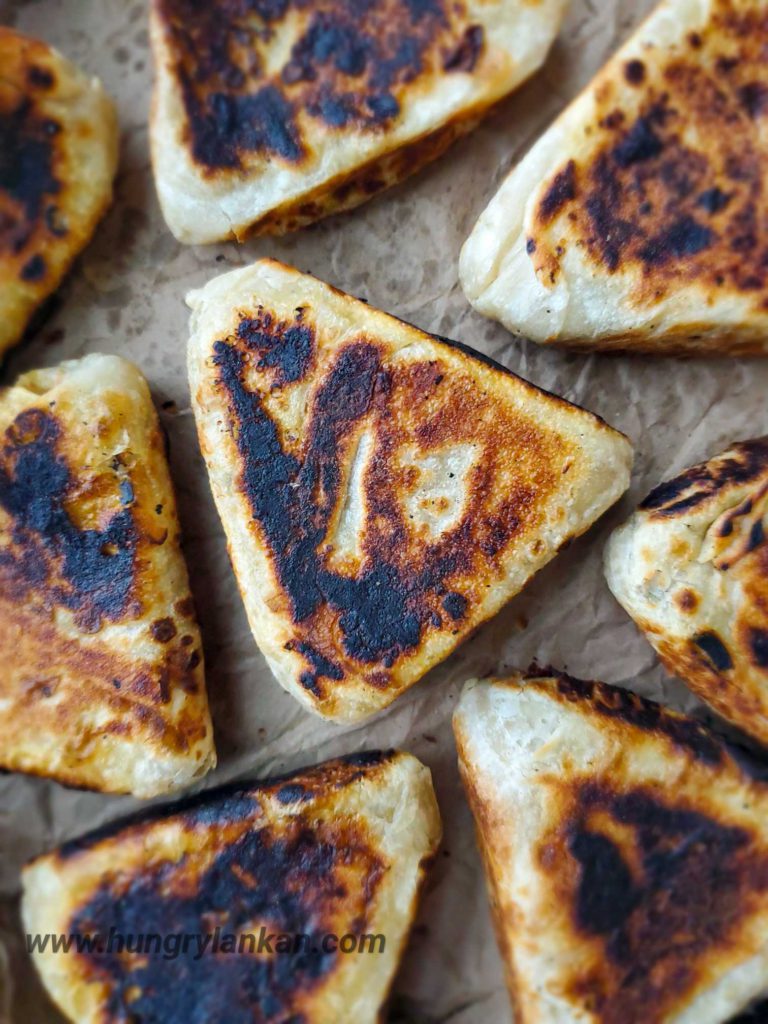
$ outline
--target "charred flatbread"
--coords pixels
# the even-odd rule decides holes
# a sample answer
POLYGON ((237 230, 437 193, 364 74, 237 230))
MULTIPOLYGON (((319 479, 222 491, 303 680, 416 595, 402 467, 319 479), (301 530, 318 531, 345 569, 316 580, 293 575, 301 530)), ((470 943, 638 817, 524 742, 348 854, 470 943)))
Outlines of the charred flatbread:
POLYGON ((513 170, 479 220, 461 255, 461 278, 466 295, 479 311, 504 323, 511 331, 542 343, 556 342, 599 349, 623 349, 661 353, 740 354, 768 354, 768 196, 765 185, 768 156, 768 87, 765 83, 764 54, 768 41, 768 5, 762 0, 665 0, 513 170))
POLYGON ((0 355, 21 339, 36 310, 58 287, 78 253, 84 248, 111 201, 118 154, 118 133, 115 109, 97 79, 93 79, 45 44, 0 26, 0 355))
POLYGON ((32 862, 24 871, 23 920, 31 938, 52 934, 102 940, 104 953, 37 951, 35 964, 54 1001, 74 1024, 121 1024, 129 1019, 178 1024, 204 1020, 208 1024, 288 1024, 377 1024, 413 921, 425 871, 440 842, 441 823, 428 769, 408 754, 361 753, 275 781, 231 786, 77 841, 32 862), (141 947, 139 936, 155 936, 157 942, 141 947))
POLYGON ((205 686, 200 636, 179 539, 179 524, 160 425, 144 378, 132 364, 115 356, 90 355, 52 369, 25 373, 13 387, 0 390, 0 767, 50 777, 70 785, 148 797, 190 784, 216 763, 205 686))
POLYGON ((462 774, 473 810, 518 1024, 724 1024, 768 993, 768 789, 766 768, 729 749, 703 725, 621 689, 547 673, 468 683, 454 719, 462 774))
POLYGON ((171 231, 184 243, 205 243, 265 232, 282 233, 358 204, 423 167, 477 122, 490 107, 540 67, 560 26, 567 0, 427 0, 382 0, 376 3, 353 3, 348 0, 246 4, 233 0, 153 0, 151 36, 157 70, 150 137, 160 203, 171 231))
POLYGON ((193 309, 189 361, 192 398, 202 449, 253 633, 277 679, 309 708, 338 721, 357 721, 382 708, 444 658, 482 622, 497 612, 569 539, 583 533, 627 488, 632 454, 630 442, 593 415, 541 391, 464 346, 431 336, 293 269, 267 259, 214 280, 187 300, 193 309))
POLYGON ((739 443, 707 462, 691 468, 652 491, 628 522, 615 531, 605 552, 606 577, 614 594, 652 643, 666 667, 725 718, 768 746, 768 542, 765 535, 768 518, 768 438, 739 443))

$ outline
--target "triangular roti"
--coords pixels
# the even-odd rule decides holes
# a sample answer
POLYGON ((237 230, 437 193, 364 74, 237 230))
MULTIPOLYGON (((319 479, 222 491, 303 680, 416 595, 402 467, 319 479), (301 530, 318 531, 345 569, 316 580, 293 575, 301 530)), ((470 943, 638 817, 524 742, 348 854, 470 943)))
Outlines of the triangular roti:
POLYGON ((204 681, 201 642, 179 540, 179 526, 160 425, 144 378, 129 362, 114 356, 91 355, 53 369, 28 373, 0 393, 0 767, 52 777, 70 785, 147 797, 189 784, 216 763, 204 681))
POLYGON ((740 443, 707 462, 691 468, 652 491, 629 521, 615 531, 605 551, 606 577, 613 593, 653 644, 665 666, 719 713, 768 746, 768 545, 766 527, 768 512, 768 437, 740 443))
POLYGON ((45 44, 0 25, 0 281, 0 355, 20 339, 38 307, 56 290, 72 263, 90 239, 97 224, 111 202, 113 180, 118 162, 118 126, 114 107, 98 80, 91 78, 45 44))
POLYGON ((128 1019, 176 1024, 203 1020, 208 1024, 289 1024, 376 1024, 406 943, 427 866, 440 844, 441 825, 429 770, 408 754, 361 753, 275 781, 231 786, 83 838, 32 862, 24 871, 23 921, 32 942, 47 935, 103 937, 104 953, 37 951, 34 961, 53 999, 74 1024, 121 1024, 128 1019), (156 944, 140 948, 141 937, 152 935, 156 944), (121 939, 130 952, 117 953, 121 939))
POLYGON ((386 706, 504 605, 571 538, 581 534, 627 489, 632 453, 628 440, 596 417, 538 389, 467 348, 427 334, 291 268, 266 260, 216 279, 188 298, 193 311, 189 359, 192 400, 203 452, 254 635, 278 680, 310 708, 337 721, 356 721, 386 706))
POLYGON ((458 4, 443 0, 387 0, 375 3, 326 0, 247 3, 152 0, 151 37, 156 70, 151 129, 153 161, 161 207, 171 230, 183 242, 198 243, 292 230, 335 211, 352 208, 408 176, 443 153, 454 140, 477 123, 489 107, 524 81, 542 64, 560 26, 568 0, 495 0, 458 4))
POLYGON ((505 958, 517 1024, 722 1024, 768 991, 768 768, 730 750, 699 723, 618 688, 548 674, 468 683, 453 719, 462 773, 473 811, 486 867, 499 940, 505 958))
POLYGON ((477 224, 461 255, 461 278, 467 296, 477 309, 534 341, 657 352, 767 354, 768 348, 768 205, 764 185, 768 164, 768 88, 765 83, 764 51, 768 43, 768 4, 763 0, 665 0, 513 170, 477 224))

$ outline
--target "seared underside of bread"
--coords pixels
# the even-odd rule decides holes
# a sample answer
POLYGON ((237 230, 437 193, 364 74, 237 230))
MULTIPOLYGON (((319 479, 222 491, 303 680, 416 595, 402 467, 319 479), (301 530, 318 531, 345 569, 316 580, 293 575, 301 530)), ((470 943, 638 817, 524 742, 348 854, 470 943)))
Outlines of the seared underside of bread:
POLYGON ((768 438, 741 443, 705 463, 693 467, 655 489, 626 523, 613 534, 605 553, 606 576, 613 593, 653 644, 665 666, 724 717, 768 745, 768 543, 765 538, 768 513, 768 438))
POLYGON ((156 69, 151 135, 155 173, 162 207, 170 228, 182 242, 206 242, 264 232, 281 233, 358 204, 409 175, 444 151, 456 137, 471 128, 489 107, 527 78, 543 61, 559 27, 566 5, 565 0, 466 0, 460 2, 393 0, 364 5, 332 0, 309 4, 296 0, 278 4, 243 5, 235 0, 219 0, 203 5, 186 0, 153 0, 151 33, 156 69))
POLYGON ((161 809, 74 842, 33 862, 24 871, 23 917, 27 933, 133 937, 133 948, 119 955, 79 952, 37 954, 34 962, 57 1005, 75 1024, 115 1024, 131 1019, 177 1024, 206 1020, 206 1024, 287 1024, 376 1024, 413 921, 425 870, 440 841, 440 820, 428 769, 409 755, 393 752, 358 754, 270 782, 233 786, 197 797, 175 809, 161 809), (136 947, 136 936, 154 934, 163 945, 148 955, 136 947), (347 937, 345 954, 327 943, 347 937), (187 936, 188 947, 168 953, 187 936))
POLYGON ((46 45, 0 26, 0 355, 20 339, 38 307, 55 291, 77 255, 85 246, 112 199, 112 184, 117 164, 118 132, 114 108, 100 85, 46 45))
POLYGON ((535 341, 643 351, 766 355, 768 348, 768 198, 765 191, 768 145, 764 52, 768 41, 768 4, 763 0, 665 0, 516 167, 480 219, 462 254, 461 275, 466 294, 479 310, 535 341))
POLYGON ((461 769, 474 814, 518 1024, 721 1024, 768 994, 768 768, 727 747, 702 725, 625 691, 598 683, 585 683, 548 671, 467 684, 454 719, 461 769))
POLYGON ((189 362, 192 397, 203 452, 254 635, 279 681, 314 711, 338 720, 357 720, 387 705, 511 598, 572 537, 582 534, 627 487, 632 450, 628 440, 591 414, 543 392, 463 346, 430 336, 310 277, 272 261, 263 261, 215 280, 188 299, 193 309, 189 362))
POLYGON ((216 763, 204 681, 201 642, 179 540, 179 525, 160 427, 144 377, 130 363, 113 356, 91 355, 53 369, 28 373, 0 393, 0 767, 52 777, 70 785, 148 797, 191 783, 216 763))

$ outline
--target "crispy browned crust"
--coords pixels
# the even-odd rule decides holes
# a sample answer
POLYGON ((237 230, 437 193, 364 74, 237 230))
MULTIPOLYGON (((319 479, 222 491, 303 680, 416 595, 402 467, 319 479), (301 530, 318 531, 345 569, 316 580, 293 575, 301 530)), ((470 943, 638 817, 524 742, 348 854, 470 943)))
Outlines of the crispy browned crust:
POLYGON ((341 175, 302 198, 300 202, 289 201, 253 224, 244 235, 239 235, 238 240, 263 234, 283 235, 331 215, 353 209, 395 184, 405 180, 439 157, 460 137, 473 129, 489 109, 485 106, 478 106, 472 111, 414 142, 374 160, 361 169, 341 175))
POLYGON ((385 706, 427 672, 513 596, 570 539, 585 531, 626 485, 631 457, 630 443, 596 417, 538 389, 468 347, 423 332, 276 261, 264 260, 215 280, 188 298, 193 314, 189 358, 191 391, 200 438, 252 629, 278 680, 306 704, 329 718, 354 720, 385 706))
MULTIPOLYGON (((154 808, 89 834, 32 863, 26 870, 37 878, 59 875, 67 880, 67 933, 95 935, 211 935, 218 925, 221 934, 272 934, 272 952, 245 947, 194 957, 194 949, 170 961, 162 955, 75 952, 76 962, 65 965, 68 975, 106 986, 98 998, 104 1023, 122 1020, 127 1010, 138 1019, 185 1024, 207 1008, 206 1021, 283 1024, 332 1019, 322 1012, 323 994, 340 974, 345 956, 322 946, 325 936, 364 936, 383 924, 381 890, 397 867, 397 854, 383 848, 380 834, 367 816, 380 813, 359 798, 359 783, 374 802, 379 788, 392 787, 404 755, 391 750, 363 752, 265 782, 232 784, 177 803, 174 809, 154 808), (306 936, 307 945, 283 948, 274 946, 277 936, 306 936), (97 867, 106 856, 120 865, 100 878, 97 867)), ((440 840, 434 805, 420 805, 416 832, 426 828, 431 846, 440 840)), ((429 849, 416 867, 420 884, 435 849, 429 849)), ((28 899, 38 912, 41 895, 26 877, 28 899)), ((405 928, 415 913, 418 893, 414 891, 405 928)), ((404 936, 392 933, 385 936, 395 949, 404 936)), ((379 1007, 365 1007, 367 1021, 379 1007)))
POLYGON ((240 781, 224 785, 175 801, 172 806, 157 805, 145 808, 62 844, 55 853, 55 858, 62 864, 89 851, 110 839, 121 845, 128 837, 140 839, 150 833, 156 823, 167 821, 171 815, 182 823, 183 827, 199 834, 202 839, 218 843, 219 838, 214 831, 219 828, 237 827, 258 822, 260 801, 273 798, 286 807, 312 803, 317 810, 317 802, 329 801, 336 794, 364 778, 372 779, 398 755, 396 751, 389 749, 365 751, 349 755, 300 770, 257 781, 240 781))
MULTIPOLYGON (((538 845, 539 865, 551 879, 555 895, 571 908, 573 930, 584 939, 599 939, 605 954, 572 978, 565 989, 577 1001, 593 1007, 601 1024, 615 1024, 627 1020, 663 1021, 666 1014, 685 1001, 686 994, 738 932, 739 926, 768 891, 768 852, 757 821, 754 832, 719 821, 715 809, 708 814, 671 794, 606 776, 597 781, 587 776, 564 780, 550 779, 549 784, 559 795, 558 823, 538 845)), ((725 746, 699 723, 621 689, 560 676, 557 686, 561 698, 588 704, 589 711, 657 737, 702 764, 731 771, 734 764, 725 746)), ((631 732, 624 731, 625 743, 631 744, 631 732)), ((757 784, 745 775, 744 784, 757 784)), ((742 769, 751 762, 741 759, 742 769)))
MULTIPOLYGON (((671 481, 667 481, 655 488, 639 506, 640 510, 650 513, 652 518, 668 520, 675 518, 683 519, 701 505, 716 497, 724 488, 741 485, 754 485, 759 491, 768 477, 768 437, 734 444, 725 454, 686 470, 671 481)), ((753 511, 750 509, 733 509, 719 527, 719 536, 725 540, 733 534, 735 521, 740 515, 753 511)), ((760 537, 756 534, 750 536, 747 548, 741 554, 747 554, 756 547, 760 537)))
MULTIPOLYGON (((768 743, 768 551, 764 525, 768 502, 768 438, 735 444, 731 449, 706 463, 695 466, 658 487, 641 504, 637 515, 668 524, 670 529, 694 516, 711 514, 708 559, 712 566, 713 588, 721 579, 730 596, 716 613, 711 609, 711 597, 704 588, 681 582, 673 596, 677 610, 692 624, 684 637, 668 632, 659 620, 632 607, 632 615, 651 640, 665 666, 726 718, 764 743, 768 743), (741 499, 727 497, 738 488, 741 492, 741 499)), ((691 559, 683 535, 671 554, 686 563, 691 559)))
MULTIPOLYGON (((329 696, 346 677, 361 677, 385 691, 399 667, 430 630, 459 630, 468 610, 484 597, 489 562, 517 536, 532 534, 540 523, 547 500, 561 486, 561 464, 569 441, 539 428, 499 397, 475 385, 469 375, 453 372, 437 359, 388 365, 386 347, 362 334, 341 348, 327 367, 307 414, 303 464, 280 443, 279 431, 259 394, 247 385, 253 366, 274 373, 274 389, 309 380, 315 371, 315 326, 302 308, 292 322, 280 322, 263 306, 256 317, 242 318, 237 334, 214 344, 218 391, 226 397, 240 456, 239 485, 259 526, 284 594, 285 615, 292 628, 291 648, 307 660, 301 682, 319 701, 329 696), (447 444, 482 446, 484 456, 476 462, 460 521, 433 543, 414 535, 408 524, 408 496, 418 484, 418 474, 403 463, 400 453, 415 441, 426 454, 447 444), (318 544, 335 516, 349 447, 361 422, 366 421, 378 456, 366 478, 366 526, 363 564, 358 574, 331 570, 318 544), (518 472, 501 500, 488 507, 489 487, 503 475, 509 452, 519 451, 518 472)), ((430 338, 438 348, 446 343, 430 338)))
MULTIPOLYGON (((652 307, 676 288, 682 278, 702 288, 702 302, 729 294, 749 298, 752 309, 764 313, 768 307, 768 222, 765 186, 768 147, 764 125, 768 110, 768 88, 764 83, 763 53, 768 39, 768 12, 764 4, 716 0, 706 29, 689 35, 684 45, 664 55, 649 48, 646 60, 628 60, 620 77, 612 69, 598 78, 595 89, 598 113, 587 129, 592 140, 588 161, 566 160, 548 185, 539 203, 528 246, 537 274, 556 285, 563 255, 569 246, 576 245, 600 273, 639 272, 632 300, 640 308, 652 307), (563 228, 562 246, 557 244, 558 226, 563 228), (639 108, 634 97, 641 92, 639 108)), ((708 337, 712 327, 690 323, 679 327, 679 346, 691 352, 728 347, 728 354, 765 354, 764 341, 733 328, 733 339, 718 332, 714 345, 708 337)), ((656 351, 659 343, 642 332, 609 341, 609 347, 656 351)), ((663 347, 675 349, 676 339, 672 336, 663 347)))
MULTIPOLYGON (((651 787, 616 785, 609 776, 598 780, 586 777, 550 783, 557 792, 558 822, 536 845, 539 867, 549 879, 554 898, 569 907, 574 938, 594 945, 601 951, 564 981, 564 992, 574 1003, 591 1007, 600 1024, 618 1024, 629 1019, 661 1024, 686 998, 721 955, 739 945, 740 925, 764 899, 768 884, 768 856, 762 839, 743 827, 733 827, 651 787)), ((753 951, 745 945, 744 956, 753 951)))
POLYGON ((21 317, 19 326, 7 338, 8 324, 0 329, 0 352, 18 339, 39 304, 56 289, 79 252, 84 248, 112 199, 111 181, 117 157, 117 133, 113 109, 97 87, 78 77, 78 72, 46 45, 0 26, 0 298, 4 314, 14 326, 21 317))
MULTIPOLYGON (((85 644, 55 628, 53 613, 58 606, 71 612, 82 635, 98 634, 103 624, 137 616, 157 583, 147 568, 153 547, 166 542, 167 530, 156 525, 156 508, 167 500, 167 494, 153 491, 157 482, 138 465, 124 465, 118 455, 107 474, 89 474, 68 462, 60 442, 67 429, 52 412, 35 410, 19 414, 0 441, 0 509, 7 517, 0 530, 0 650, 14 654, 0 669, 0 692, 16 699, 12 730, 38 728, 51 714, 64 730, 68 718, 98 698, 115 716, 105 729, 129 736, 133 728, 150 731, 160 744, 182 752, 206 734, 206 724, 196 715, 182 718, 178 728, 170 726, 161 712, 176 686, 193 695, 202 692, 201 653, 191 596, 179 601, 171 615, 146 624, 148 632, 162 653, 154 664, 141 665, 126 650, 123 656, 97 642, 85 644), (65 704, 59 703, 60 688, 69 691, 65 704), (46 703, 55 697, 55 708, 49 712, 46 703), (96 521, 85 525, 94 510, 96 521)), ((155 459, 164 459, 164 442, 158 426, 149 444, 155 459)), ((5 743, 12 745, 9 723, 1 731, 5 743)), ((83 784, 78 772, 60 781, 83 784)), ((83 748, 94 738, 82 735, 83 748)))
POLYGON ((553 680, 558 699, 565 703, 588 706, 590 712, 606 719, 605 729, 611 728, 610 722, 616 722, 615 727, 620 733, 628 727, 641 730, 649 736, 674 746, 678 752, 706 765, 715 766, 724 764, 727 751, 725 744, 700 722, 622 688, 595 681, 584 681, 547 668, 541 675, 528 675, 527 680, 535 685, 539 679, 547 685, 553 680))
MULTIPOLYGON (((504 801, 494 801, 493 780, 476 776, 476 751, 469 753, 460 728, 457 733, 462 774, 475 819, 487 872, 496 922, 513 1001, 521 995, 515 971, 514 945, 536 939, 519 929, 514 893, 509 890, 509 863, 513 856, 503 840, 520 828, 520 842, 534 842, 533 865, 557 925, 545 923, 541 950, 563 958, 555 995, 597 1024, 622 1024, 627 1021, 660 1024, 674 1018, 729 965, 745 961, 755 954, 754 937, 744 925, 765 908, 768 891, 768 847, 761 813, 767 805, 766 766, 739 755, 698 722, 621 689, 547 671, 507 684, 542 691, 548 698, 583 715, 585 727, 597 727, 613 740, 609 757, 596 750, 592 761, 575 722, 563 721, 563 729, 574 730, 574 757, 564 752, 560 771, 539 767, 523 785, 541 789, 541 820, 512 822, 504 818, 504 801), (669 787, 643 779, 646 761, 662 765, 669 758, 669 787), (753 808, 753 817, 729 819, 728 803, 753 808)), ((541 1018, 519 1003, 514 1019, 534 1024, 541 1018)), ((524 989, 535 989, 539 979, 526 977, 524 989)), ((526 878, 516 880, 518 894, 526 892, 526 878)))
MULTIPOLYGON (((361 768, 354 763, 335 762, 325 773, 317 770, 301 781, 232 790, 210 795, 176 817, 179 827, 193 838, 195 850, 177 864, 163 862, 105 879, 71 918, 70 929, 73 934, 108 933, 113 926, 122 934, 206 933, 206 913, 228 913, 227 931, 238 932, 257 920, 269 922, 269 932, 310 936, 314 946, 325 935, 367 932, 368 912, 388 865, 374 848, 364 823, 348 817, 318 821, 316 805, 306 817, 298 814, 280 827, 258 825, 263 800, 273 794, 279 802, 290 803, 328 798, 360 777, 361 768)), ((111 960, 89 957, 89 970, 104 978, 119 1006, 127 989, 134 985, 142 994, 130 1007, 138 1016, 174 1024, 188 1022, 199 992, 213 996, 212 979, 194 975, 214 972, 217 1005, 228 1007, 226 1020, 287 1021, 303 995, 329 979, 340 961, 340 953, 311 957, 300 951, 288 957, 207 957, 196 964, 184 958, 177 967, 159 958, 127 960, 117 955, 111 960)), ((131 841, 152 824, 131 826, 131 841)), ((116 831, 114 840, 126 842, 129 833, 116 831)), ((65 859, 81 852, 79 847, 62 852, 65 859)))
POLYGON ((373 132, 386 127, 399 113, 398 91, 439 67, 446 71, 471 71, 483 50, 483 28, 468 25, 463 4, 434 0, 386 0, 378 4, 346 5, 330 0, 309 4, 304 0, 285 0, 253 7, 238 0, 221 0, 201 6, 188 0, 154 0, 154 8, 172 51, 175 73, 181 85, 187 117, 187 146, 196 163, 209 174, 232 173, 247 167, 250 154, 267 155, 299 168, 307 155, 307 143, 296 120, 299 109, 330 132, 350 126, 373 132), (269 48, 278 33, 289 25, 294 42, 281 67, 265 70, 269 48))
MULTIPOLYGON (((0 698, 6 707, 0 727, 0 766, 50 776, 70 785, 120 791, 131 789, 131 780, 102 773, 111 757, 98 751, 111 738, 135 747, 135 758, 177 756, 192 759, 212 755, 211 727, 205 692, 200 634, 179 547, 178 522, 167 469, 165 441, 143 380, 132 367, 128 376, 133 392, 108 379, 101 407, 85 392, 82 397, 87 423, 79 422, 78 393, 62 386, 41 396, 21 388, 0 393, 0 404, 17 402, 17 393, 28 403, 0 432, 0 698), (55 768, 49 762, 49 746, 58 735, 63 756, 55 768), (117 640, 112 627, 125 629, 117 640)), ((104 375, 121 372, 118 360, 98 372, 104 375)), ((103 357, 93 356, 73 367, 98 364, 103 357)))

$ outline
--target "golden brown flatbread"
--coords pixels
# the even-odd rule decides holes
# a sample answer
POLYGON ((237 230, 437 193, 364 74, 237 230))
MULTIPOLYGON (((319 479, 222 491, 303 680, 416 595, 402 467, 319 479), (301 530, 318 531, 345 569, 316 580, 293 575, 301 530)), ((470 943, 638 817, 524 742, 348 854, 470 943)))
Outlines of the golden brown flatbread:
POLYGON ((57 288, 79 252, 83 249, 112 200, 112 185, 118 159, 118 132, 115 108, 97 80, 89 77, 47 45, 0 26, 0 355, 21 338, 36 310, 57 288))
POLYGON ((282 233, 361 203, 383 189, 407 177, 444 152, 452 141, 475 125, 490 107, 540 67, 561 23, 568 0, 380 0, 376 4, 332 0, 243 3, 238 0, 153 0, 151 34, 156 70, 151 132, 154 169, 162 208, 171 231, 184 243, 205 243, 265 232, 282 233))
POLYGON ((764 188, 768 166, 768 100, 764 56, 768 41, 768 4, 763 0, 665 0, 513 170, 479 220, 461 255, 461 278, 466 295, 479 311, 504 323, 511 331, 542 343, 556 342, 590 348, 672 353, 768 354, 768 197, 764 188))
POLYGON ((24 374, 13 387, 0 390, 0 767, 47 776, 70 785, 148 797, 189 785, 216 764, 205 686, 201 642, 185 565, 179 545, 179 525, 161 430, 145 379, 133 365, 115 356, 91 355, 56 368, 24 374))
POLYGON ((468 683, 453 719, 462 773, 474 814, 517 1024, 724 1024, 768 993, 768 767, 729 749, 702 725, 623 690, 548 672, 468 683))
POLYGON ((428 769, 407 753, 360 753, 279 780, 231 786, 84 837, 32 862, 24 871, 23 919, 28 936, 38 941, 50 934, 103 940, 102 952, 37 950, 34 961, 54 1001, 74 1024, 123 1024, 127 1019, 179 1024, 205 1020, 206 1024, 377 1024, 410 930, 427 866, 440 842, 440 818, 428 769), (155 936, 142 947, 141 936, 155 936))
POLYGON ((583 533, 627 488, 633 451, 628 440, 596 417, 538 389, 466 347, 431 336, 291 268, 266 260, 216 279, 188 298, 193 310, 189 362, 193 407, 214 493, 254 635, 279 682, 311 709, 338 721, 358 721, 389 704, 505 604, 571 538, 583 533))
POLYGON ((726 718, 768 746, 768 543, 765 536, 768 513, 768 438, 739 443, 707 462, 691 468, 652 491, 628 522, 614 532, 605 552, 606 577, 614 594, 652 643, 666 667, 726 718))

